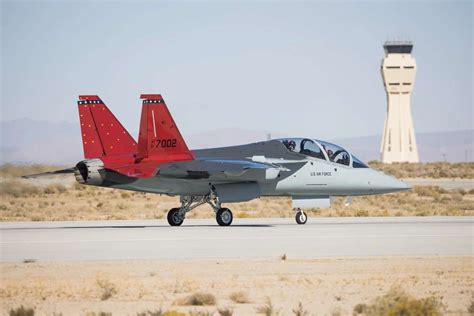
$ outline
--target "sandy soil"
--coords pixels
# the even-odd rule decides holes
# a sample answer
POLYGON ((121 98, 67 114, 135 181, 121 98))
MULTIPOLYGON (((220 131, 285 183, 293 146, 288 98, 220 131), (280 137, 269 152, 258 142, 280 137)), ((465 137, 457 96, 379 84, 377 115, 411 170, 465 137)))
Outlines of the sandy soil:
POLYGON ((299 302, 313 315, 350 315, 355 305, 359 303, 369 303, 374 298, 384 294, 394 285, 400 286, 409 293, 417 297, 435 296, 446 305, 446 314, 467 315, 467 307, 474 298, 474 257, 396 257, 392 258, 360 258, 297 260, 276 258, 271 260, 172 260, 137 261, 73 262, 51 263, 42 262, 24 263, 1 263, 0 313, 5 316, 10 309, 22 305, 34 307, 38 315, 52 315, 57 312, 66 315, 84 315, 90 312, 111 312, 115 315, 133 315, 148 310, 206 311, 218 315, 217 308, 231 307, 236 315, 253 315, 268 296, 277 310, 283 315, 290 315, 299 302), (200 291, 212 293, 218 301, 214 306, 197 307, 179 306, 175 300, 200 291), (242 291, 249 297, 250 303, 237 304, 228 297, 235 291, 242 291), (112 294, 110 298, 102 300, 102 296, 107 290, 112 294))

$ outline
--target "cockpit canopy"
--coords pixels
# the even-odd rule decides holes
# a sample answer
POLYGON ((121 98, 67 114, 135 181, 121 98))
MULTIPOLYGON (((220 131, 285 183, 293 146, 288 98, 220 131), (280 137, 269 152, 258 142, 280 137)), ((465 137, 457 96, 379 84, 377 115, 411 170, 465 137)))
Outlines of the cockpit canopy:
POLYGON ((284 139, 277 139, 284 144, 289 151, 301 154, 315 158, 333 162, 347 166, 351 166, 354 168, 369 168, 363 162, 340 146, 325 141, 303 138, 288 138, 284 139))

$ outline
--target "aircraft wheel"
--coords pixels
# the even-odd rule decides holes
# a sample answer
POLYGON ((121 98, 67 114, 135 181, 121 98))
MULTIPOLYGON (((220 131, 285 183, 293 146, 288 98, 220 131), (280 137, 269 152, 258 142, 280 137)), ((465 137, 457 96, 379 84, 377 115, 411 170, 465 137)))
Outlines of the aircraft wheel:
POLYGON ((307 217, 306 213, 302 211, 298 211, 296 214, 295 218, 297 223, 301 225, 301 224, 305 224, 307 221, 307 217))
POLYGON ((216 216, 216 220, 219 225, 222 226, 228 226, 232 223, 233 217, 233 215, 229 208, 220 208, 217 212, 216 216))
POLYGON ((179 215, 179 208, 174 208, 170 210, 167 215, 167 219, 170 226, 179 226, 183 223, 184 219, 179 215))

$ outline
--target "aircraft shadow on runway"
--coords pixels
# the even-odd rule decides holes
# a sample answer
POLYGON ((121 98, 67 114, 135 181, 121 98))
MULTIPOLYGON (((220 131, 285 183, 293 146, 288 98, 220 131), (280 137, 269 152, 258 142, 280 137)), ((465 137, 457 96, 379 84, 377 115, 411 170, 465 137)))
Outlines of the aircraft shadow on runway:
MULTIPOLYGON (((17 230, 50 230, 73 229, 105 229, 109 228, 116 229, 124 229, 163 228, 172 228, 167 225, 106 225, 102 225, 100 226, 68 226, 46 227, 23 227, 5 228, 1 228, 0 231, 17 230)), ((226 227, 225 229, 239 228, 244 227, 252 227, 261 228, 274 227, 274 225, 262 224, 237 224, 230 226, 226 227)), ((176 227, 176 229, 184 229, 188 227, 193 227, 191 228, 200 227, 215 227, 217 228, 221 226, 215 225, 186 225, 186 224, 180 227, 176 227)))

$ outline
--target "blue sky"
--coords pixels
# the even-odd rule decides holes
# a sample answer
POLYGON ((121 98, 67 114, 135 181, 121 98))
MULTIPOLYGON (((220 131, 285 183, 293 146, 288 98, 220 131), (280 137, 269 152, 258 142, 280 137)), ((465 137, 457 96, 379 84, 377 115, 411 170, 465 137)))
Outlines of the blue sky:
POLYGON ((141 107, 138 97, 140 93, 162 93, 184 135, 228 127, 270 131, 281 134, 322 138, 331 138, 380 134, 383 128, 386 102, 380 71, 384 40, 398 38, 409 39, 414 42, 413 54, 417 61, 418 71, 412 102, 415 129, 420 132, 466 129, 473 127, 473 3, 468 1, 431 2, 333 2, 191 2, 33 1, 2 1, 1 120, 24 118, 77 122, 76 97, 80 94, 98 94, 131 132, 136 135, 141 107))

